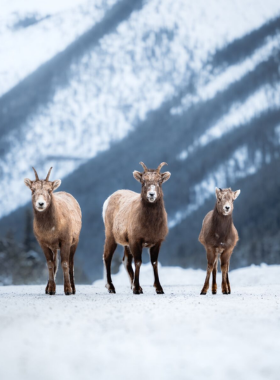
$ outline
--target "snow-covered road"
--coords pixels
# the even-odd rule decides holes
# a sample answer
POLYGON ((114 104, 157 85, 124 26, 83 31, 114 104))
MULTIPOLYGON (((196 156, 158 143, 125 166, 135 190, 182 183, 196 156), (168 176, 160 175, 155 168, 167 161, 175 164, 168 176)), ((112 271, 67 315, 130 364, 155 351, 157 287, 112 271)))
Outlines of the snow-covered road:
POLYGON ((120 379, 124 380, 151 379, 194 379, 237 380, 280 379, 280 266, 266 266, 245 268, 230 272, 232 294, 227 296, 220 294, 199 296, 205 273, 199 270, 160 267, 160 275, 165 295, 156 295, 152 286, 152 274, 149 266, 144 265, 141 276, 144 295, 132 296, 124 271, 114 277, 117 294, 107 294, 103 281, 98 281, 92 286, 77 286, 77 295, 67 297, 63 295, 63 289, 59 285, 56 296, 45 296, 43 286, 18 286, 0 287, 0 379, 17 380, 47 380, 120 379))

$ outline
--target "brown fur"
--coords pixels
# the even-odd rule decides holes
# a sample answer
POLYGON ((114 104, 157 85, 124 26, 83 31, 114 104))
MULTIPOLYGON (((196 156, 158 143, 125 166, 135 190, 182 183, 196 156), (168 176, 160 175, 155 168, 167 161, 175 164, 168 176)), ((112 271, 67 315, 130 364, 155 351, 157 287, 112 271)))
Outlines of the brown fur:
POLYGON ((103 215, 105 226, 105 243, 103 256, 107 275, 107 282, 106 286, 111 294, 116 292, 111 277, 111 261, 115 250, 118 244, 125 246, 123 260, 127 271, 129 275, 134 294, 138 294, 143 293, 139 280, 140 267, 142 262, 142 251, 143 247, 149 248, 151 261, 154 271, 154 285, 158 294, 164 294, 159 279, 157 265, 160 247, 168 233, 167 216, 164 205, 163 194, 161 187, 162 183, 168 180, 171 174, 168 172, 162 174, 159 172, 161 165, 157 170, 147 169, 143 163, 144 173, 134 171, 133 175, 142 185, 141 195, 129 190, 120 190, 111 195, 104 204, 103 215), (135 275, 131 264, 134 257, 135 267, 135 275), (155 193, 151 200, 150 194, 155 193))
POLYGON ((39 180, 34 168, 36 178, 35 182, 25 178, 25 184, 32 190, 32 199, 34 214, 34 234, 44 253, 46 258, 49 272, 49 280, 46 289, 46 294, 55 294, 56 289, 55 278, 57 271, 57 251, 59 248, 61 255, 61 261, 64 277, 64 291, 66 295, 75 294, 74 267, 74 256, 79 240, 79 236, 81 228, 81 211, 78 203, 73 196, 65 192, 52 193, 59 186, 61 181, 57 180, 52 182, 47 180, 39 180), (41 212, 38 208, 38 200, 46 203, 45 208, 41 212))
POLYGON ((233 209, 233 202, 238 196, 240 192, 239 190, 234 192, 230 189, 216 189, 216 194, 217 200, 214 209, 207 214, 203 221, 202 228, 199 237, 199 241, 206 249, 208 265, 206 277, 204 285, 202 289, 201 294, 205 295, 209 287, 209 279, 212 272, 212 293, 216 294, 217 290, 216 277, 218 259, 220 255, 222 275, 222 290, 223 294, 230 294, 231 290, 228 275, 230 258, 234 248, 239 240, 238 233, 233 223, 232 215, 233 209), (224 208, 229 206, 229 212, 224 208))

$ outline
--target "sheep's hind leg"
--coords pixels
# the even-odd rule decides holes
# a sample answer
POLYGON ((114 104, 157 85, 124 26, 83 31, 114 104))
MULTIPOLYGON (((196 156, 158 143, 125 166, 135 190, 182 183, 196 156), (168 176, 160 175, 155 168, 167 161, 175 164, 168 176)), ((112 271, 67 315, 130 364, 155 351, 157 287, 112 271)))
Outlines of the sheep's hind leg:
POLYGON ((225 294, 229 294, 231 293, 231 289, 229 281, 228 273, 229 267, 229 262, 232 251, 224 251, 222 255, 221 256, 221 262, 222 280, 222 293, 225 294))
POLYGON ((125 246, 124 249, 124 253, 123 260, 124 266, 127 271, 130 280, 131 286, 132 289, 134 277, 134 273, 131 263, 132 265, 132 260, 133 258, 131 253, 129 249, 129 247, 125 246))
POLYGON ((58 268, 58 250, 54 250, 53 253, 54 270, 54 281, 56 278, 56 276, 58 268))
POLYGON ((77 243, 71 247, 70 250, 69 267, 70 282, 71 284, 73 294, 76 294, 75 284, 74 273, 74 257, 77 247, 78 243, 77 243))
POLYGON ((217 269, 218 263, 218 259, 216 259, 212 273, 212 294, 216 294, 217 292, 217 284, 216 279, 217 269))
POLYGON ((61 263, 63 272, 64 280, 64 291, 65 295, 71 295, 73 292, 71 285, 70 278, 70 244, 68 243, 62 243, 60 252, 61 254, 61 263))
POLYGON ((227 277, 226 277, 228 288, 229 294, 231 294, 231 286, 230 285, 228 273, 229 269, 229 263, 228 261, 227 273, 227 277))
POLYGON ((111 273, 111 263, 113 255, 116 249, 117 245, 114 238, 112 237, 106 237, 103 257, 106 273, 107 282, 105 286, 108 290, 109 293, 116 293, 114 286, 112 282, 111 273))
POLYGON ((159 280, 158 271, 158 257, 161 244, 162 243, 158 243, 150 249, 150 259, 153 267, 154 273, 154 285, 157 294, 164 294, 164 292, 159 280))

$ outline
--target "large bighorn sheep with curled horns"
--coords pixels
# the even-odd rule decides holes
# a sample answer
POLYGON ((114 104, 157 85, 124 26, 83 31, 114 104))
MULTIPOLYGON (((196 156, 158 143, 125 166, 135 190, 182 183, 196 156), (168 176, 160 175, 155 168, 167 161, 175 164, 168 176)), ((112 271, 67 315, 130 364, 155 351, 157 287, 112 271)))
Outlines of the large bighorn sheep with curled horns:
POLYGON ((164 205, 162 188, 162 184, 170 178, 171 172, 160 173, 161 168, 167 163, 161 163, 156 170, 147 168, 143 162, 140 162, 145 172, 133 171, 134 178, 141 183, 142 189, 141 194, 128 190, 120 190, 112 194, 105 202, 103 206, 103 218, 105 226, 105 232, 104 261, 107 278, 107 282, 106 286, 110 294, 116 292, 111 277, 111 263, 114 252, 118 244, 124 245, 124 255, 123 260, 130 279, 132 289, 134 294, 139 294, 143 293, 142 289, 139 283, 139 277, 142 260, 142 249, 145 247, 150 249, 150 257, 154 272, 154 285, 157 294, 164 294, 163 290, 159 280, 157 264, 160 247, 168 232, 167 215, 164 205), (131 264, 134 257, 135 274, 131 264))
POLYGON ((62 267, 64 276, 64 291, 66 295, 75 294, 74 269, 74 255, 78 244, 81 227, 81 210, 79 205, 73 196, 65 192, 52 193, 61 185, 61 180, 49 181, 49 177, 52 169, 51 167, 45 180, 40 180, 35 169, 33 168, 35 175, 35 182, 27 178, 24 179, 25 185, 31 189, 34 214, 34 233, 46 257, 49 273, 49 279, 45 290, 46 294, 53 295, 56 291, 55 277, 57 270, 57 250, 60 249, 62 267))

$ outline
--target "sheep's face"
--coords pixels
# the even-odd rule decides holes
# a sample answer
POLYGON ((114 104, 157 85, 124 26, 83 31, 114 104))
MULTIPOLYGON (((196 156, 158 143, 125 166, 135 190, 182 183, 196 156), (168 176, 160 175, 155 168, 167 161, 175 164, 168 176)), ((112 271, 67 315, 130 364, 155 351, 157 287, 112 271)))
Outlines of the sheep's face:
POLYGON ((216 188, 217 208, 219 213, 225 216, 231 215, 233 211, 234 206, 233 204, 235 199, 239 196, 240 192, 240 190, 234 191, 231 190, 231 188, 223 189, 216 188))
POLYGON ((29 187, 32 193, 32 200, 33 206, 37 211, 42 212, 44 211, 50 206, 52 198, 51 196, 52 192, 60 186, 61 182, 61 180, 50 181, 48 180, 49 174, 48 175, 46 179, 47 180, 39 180, 39 179, 36 172, 36 179, 37 180, 33 181, 27 178, 24 179, 24 182, 27 187, 29 187))
POLYGON ((158 169, 156 170, 151 169, 147 169, 142 173, 134 170, 133 174, 134 178, 142 184, 142 198, 146 200, 150 203, 154 203, 162 197, 162 184, 170 178, 171 174, 170 172, 160 173, 158 169))

